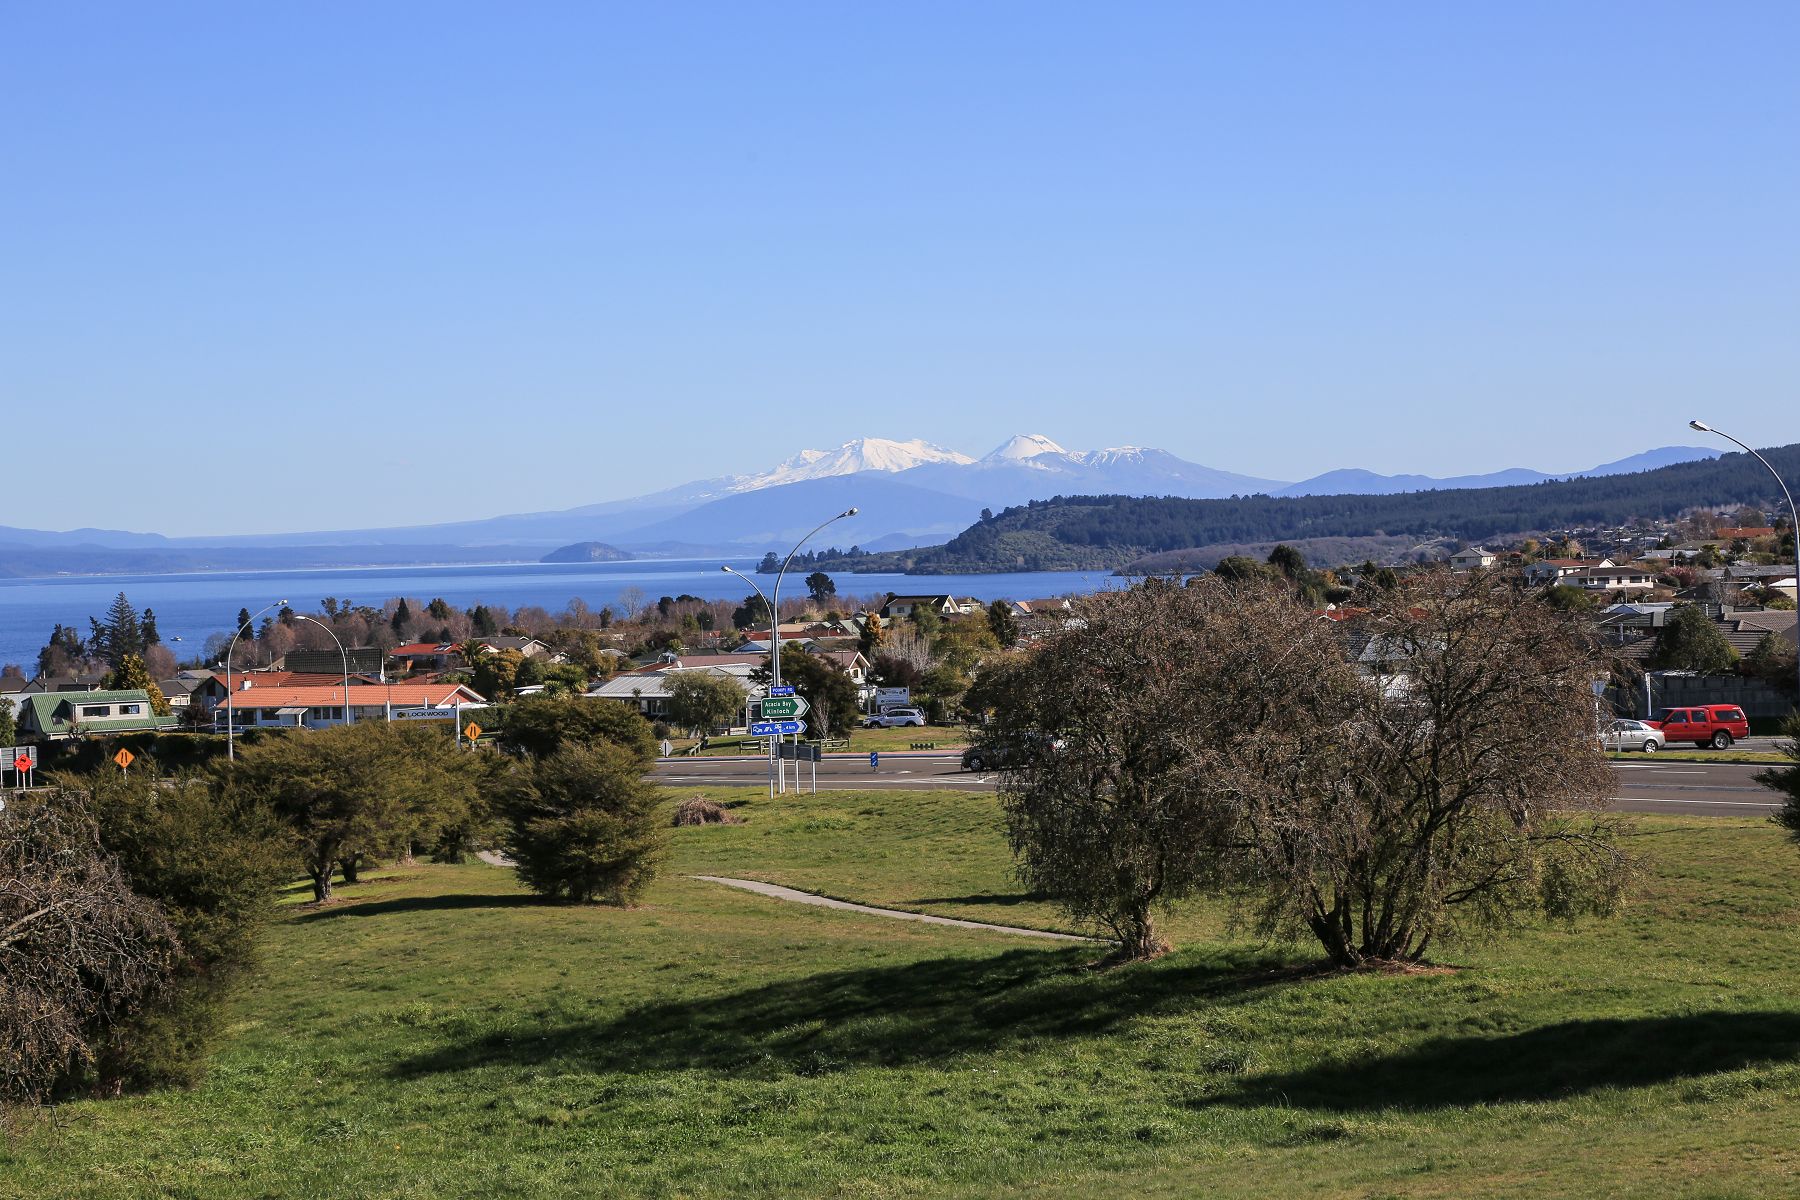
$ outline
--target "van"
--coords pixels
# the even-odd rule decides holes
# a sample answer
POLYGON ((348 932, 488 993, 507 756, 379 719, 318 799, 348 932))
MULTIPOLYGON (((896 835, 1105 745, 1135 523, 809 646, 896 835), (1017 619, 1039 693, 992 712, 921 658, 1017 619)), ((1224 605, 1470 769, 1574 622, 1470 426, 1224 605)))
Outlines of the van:
POLYGON ((1700 748, 1728 749, 1736 739, 1748 738, 1749 734, 1747 717, 1739 706, 1726 704, 1713 704, 1676 707, 1664 710, 1647 723, 1661 730, 1668 742, 1691 742, 1700 748))

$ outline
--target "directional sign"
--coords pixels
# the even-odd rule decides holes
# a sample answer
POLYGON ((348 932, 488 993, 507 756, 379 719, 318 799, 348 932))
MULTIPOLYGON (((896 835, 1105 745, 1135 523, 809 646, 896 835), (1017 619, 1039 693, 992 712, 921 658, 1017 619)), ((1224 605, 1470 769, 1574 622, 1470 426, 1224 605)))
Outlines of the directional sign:
POLYGON ((804 716, 809 709, 808 701, 801 697, 772 697, 762 702, 761 712, 764 719, 792 719, 804 716))
POLYGON ((804 727, 803 723, 797 720, 779 720, 752 722, 749 727, 750 735, 754 737, 769 737, 801 733, 804 727))
POLYGON ((133 761, 135 757, 128 749, 122 748, 113 756, 112 760, 122 769, 128 768, 133 761))
POLYGON ((471 741, 477 740, 480 736, 482 732, 482 727, 472 721, 463 730, 464 735, 471 741))
POLYGON ((793 696, 797 693, 795 687, 791 685, 776 685, 769 688, 768 695, 776 697, 782 697, 793 696))

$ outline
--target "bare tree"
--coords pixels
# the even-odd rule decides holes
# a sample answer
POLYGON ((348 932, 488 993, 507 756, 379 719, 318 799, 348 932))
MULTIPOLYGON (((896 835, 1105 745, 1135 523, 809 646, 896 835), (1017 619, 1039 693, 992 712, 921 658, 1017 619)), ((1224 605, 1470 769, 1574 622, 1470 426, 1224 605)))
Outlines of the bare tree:
POLYGON ((93 1062, 96 1043, 108 1028, 165 985, 177 959, 177 938, 155 903, 134 894, 118 863, 103 852, 94 820, 74 797, 19 795, 0 814, 0 1099, 33 1100, 93 1062))

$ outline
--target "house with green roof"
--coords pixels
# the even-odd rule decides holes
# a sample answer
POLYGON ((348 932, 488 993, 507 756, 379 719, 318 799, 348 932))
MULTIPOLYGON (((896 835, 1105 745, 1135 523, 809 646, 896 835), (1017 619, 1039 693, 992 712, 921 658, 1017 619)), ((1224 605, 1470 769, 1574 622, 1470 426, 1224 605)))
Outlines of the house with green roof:
POLYGON ((82 692, 55 692, 28 694, 17 697, 21 706, 16 719, 18 732, 22 738, 57 739, 80 735, 146 731, 174 728, 180 723, 175 716, 159 716, 154 713, 147 692, 140 690, 99 690, 82 692))

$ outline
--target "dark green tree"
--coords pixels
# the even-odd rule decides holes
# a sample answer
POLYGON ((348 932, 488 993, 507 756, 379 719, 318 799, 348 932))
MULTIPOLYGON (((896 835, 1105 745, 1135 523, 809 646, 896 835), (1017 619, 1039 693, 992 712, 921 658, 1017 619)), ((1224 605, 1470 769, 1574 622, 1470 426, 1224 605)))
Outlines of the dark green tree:
POLYGON ((146 607, 143 611, 140 621, 140 629, 142 642, 145 647, 161 644, 160 634, 157 626, 155 614, 151 608, 146 607))
POLYGON ((115 671, 126 656, 133 655, 141 657, 145 644, 137 612, 131 605, 124 593, 120 592, 110 607, 104 621, 90 618, 91 633, 90 642, 92 653, 104 659, 115 671))
POLYGON ((630 905, 652 880, 667 839, 657 811, 661 793, 643 779, 643 762, 626 747, 603 741, 587 746, 569 746, 520 766, 500 794, 500 808, 506 824, 504 846, 521 880, 539 894, 569 901, 630 905))
POLYGON ((173 712, 169 702, 157 683, 151 676, 143 659, 135 654, 127 654, 105 680, 106 688, 118 690, 141 690, 147 693, 153 711, 156 715, 167 716, 173 712))
POLYGON ((994 600, 987 609, 987 623, 1001 649, 1011 648, 1018 641, 1019 631, 1017 622, 1011 611, 1010 605, 1004 600, 994 600))
POLYGON ((393 631, 397 636, 403 636, 403 631, 413 618, 407 601, 403 596, 398 602, 390 623, 393 631))
POLYGON ((1703 673, 1724 673, 1734 669, 1739 657, 1716 623, 1698 605, 1679 605, 1670 613, 1648 660, 1648 667, 1658 670, 1682 670, 1703 673))
MULTIPOLYGON (((822 738, 851 729, 857 721, 859 709, 857 688, 845 671, 832 660, 809 653, 797 646, 784 644, 781 657, 783 684, 793 686, 810 706, 805 719, 811 736, 822 738)), ((751 674, 756 682, 769 682, 772 677, 766 668, 760 668, 751 674)))
POLYGON ((703 733, 715 725, 730 725, 744 708, 746 697, 742 688, 730 678, 704 671, 683 671, 670 682, 669 718, 672 723, 695 734, 703 733))
POLYGON ((746 597, 743 604, 733 611, 732 621, 734 628, 741 629, 764 626, 770 623, 769 607, 760 594, 753 594, 746 597))
POLYGON ((587 747, 604 743, 621 746, 646 765, 655 758, 656 744, 651 725, 631 707, 617 700, 543 694, 521 698, 502 708, 497 736, 500 749, 515 756, 545 757, 567 746, 587 747))
POLYGON ((814 571, 805 578, 804 583, 812 600, 821 605, 828 603, 838 592, 835 583, 829 575, 822 571, 814 571))
POLYGON ((0 697, 0 746, 11 746, 15 744, 17 736, 15 708, 13 700, 9 697, 0 697))

